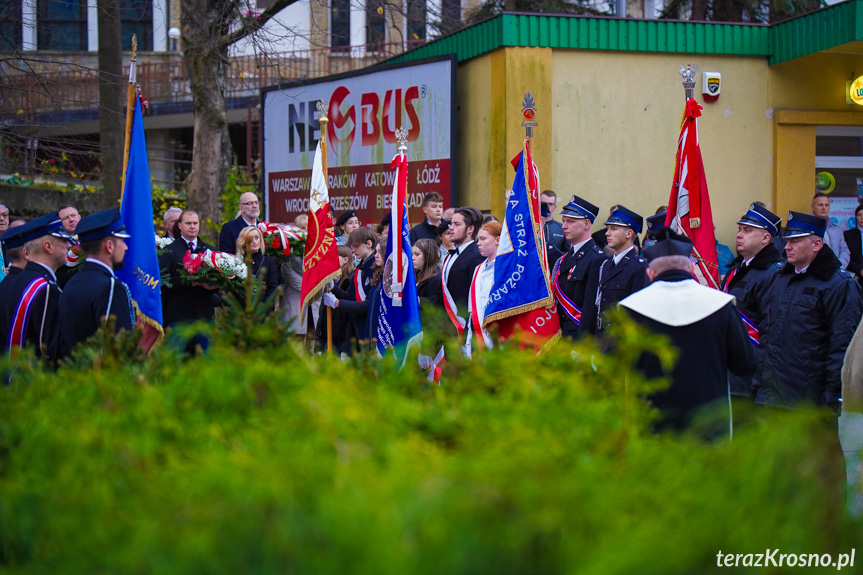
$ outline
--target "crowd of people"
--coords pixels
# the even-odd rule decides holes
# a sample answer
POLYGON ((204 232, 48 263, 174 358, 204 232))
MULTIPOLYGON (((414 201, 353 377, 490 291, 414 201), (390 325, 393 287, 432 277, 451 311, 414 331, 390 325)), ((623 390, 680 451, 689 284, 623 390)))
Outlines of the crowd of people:
MULTIPOLYGON (((621 204, 612 206, 599 231, 591 233, 601 209, 577 195, 562 205, 559 222, 552 217, 561 202, 550 189, 541 194, 541 210, 547 262, 562 335, 570 339, 597 338, 601 347, 609 344, 610 311, 619 306, 654 331, 667 335, 681 352, 673 371, 665 372, 656 358, 645 357, 642 368, 650 375, 671 377, 671 387, 654 398, 670 427, 686 426, 698 408, 734 396, 734 401, 780 408, 825 407, 838 414, 841 408, 841 372, 843 360, 863 314, 863 204, 856 211, 857 226, 843 233, 829 218, 829 197, 816 193, 809 213, 789 212, 785 221, 758 202, 747 207, 737 223, 736 258, 720 263, 721 290, 705 288, 694 280, 692 244, 665 227, 664 206, 648 219, 621 204)), ((136 313, 127 288, 113 273, 123 265, 127 236, 117 208, 82 217, 72 205, 37 219, 9 221, 9 210, 0 204, 0 235, 5 279, 0 282, 0 332, 5 352, 27 345, 54 363, 95 333, 102 322, 113 315, 115 330, 132 329, 136 313)), ((346 211, 335 219, 340 267, 340 275, 300 321, 299 299, 303 270, 301 254, 280 265, 264 253, 259 200, 253 192, 240 197, 238 216, 221 227, 217 249, 199 237, 200 221, 196 211, 171 208, 164 213, 164 236, 173 241, 161 251, 160 265, 166 278, 161 294, 165 327, 213 319, 221 300, 217 287, 183 280, 180 271, 185 256, 209 249, 251 257, 251 269, 282 321, 292 322, 294 334, 320 349, 329 339, 322 309, 332 308, 332 346, 339 355, 373 346, 390 218, 373 226, 361 224, 356 212, 346 211)), ((423 310, 438 308, 445 332, 458 339, 465 355, 496 346, 495 333, 483 326, 502 229, 501 223, 472 207, 445 208, 443 196, 430 192, 422 203, 423 220, 409 231, 417 291, 423 310)), ((206 337, 188 340, 186 350, 206 349, 206 337)), ((305 228, 308 216, 299 216, 293 224, 305 228)))

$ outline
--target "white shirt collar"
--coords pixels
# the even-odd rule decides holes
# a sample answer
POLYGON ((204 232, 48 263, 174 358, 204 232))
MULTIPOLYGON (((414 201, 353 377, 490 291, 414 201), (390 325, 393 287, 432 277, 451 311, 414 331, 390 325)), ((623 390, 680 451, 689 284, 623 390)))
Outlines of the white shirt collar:
POLYGON ((456 256, 457 258, 457 255, 461 255, 464 251, 470 244, 474 243, 474 240, 470 240, 458 246, 455 246, 454 249, 457 249, 458 252, 456 256))
POLYGON ((572 253, 575 254, 592 238, 588 237, 589 238, 579 243, 575 244, 572 245, 572 253))
POLYGON ((754 259, 755 256, 752 257, 744 260, 744 262, 743 262, 745 266, 749 266, 750 262, 754 259))
POLYGON ((795 273, 798 274, 802 274, 807 272, 809 265, 806 266, 798 270, 799 269, 795 268, 795 273))
POLYGON ((613 258, 614 262, 615 265, 620 264, 619 263, 628 252, 634 249, 634 244, 627 249, 620 253, 615 255, 613 258))
POLYGON ((44 268, 48 271, 52 279, 56 280, 56 275, 54 271, 48 266, 40 262, 31 260, 29 260, 38 265, 39 265, 44 268))
POLYGON ((241 215, 242 218, 245 223, 249 226, 256 226, 258 222, 257 218, 255 218, 253 222, 249 222, 245 217, 244 215, 241 215))
POLYGON ((105 263, 100 260, 93 258, 88 257, 85 261, 90 262, 101 265, 103 267, 113 276, 114 272, 112 268, 105 263))

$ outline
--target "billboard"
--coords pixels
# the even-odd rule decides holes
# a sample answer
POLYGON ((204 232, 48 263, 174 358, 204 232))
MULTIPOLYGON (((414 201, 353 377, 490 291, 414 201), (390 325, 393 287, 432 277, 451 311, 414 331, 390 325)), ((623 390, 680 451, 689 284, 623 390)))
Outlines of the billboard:
POLYGON ((356 210, 363 225, 378 223, 389 209, 394 175, 390 163, 397 150, 395 131, 403 127, 407 132, 408 185, 407 198, 410 222, 422 222, 421 204, 425 193, 438 192, 443 196, 445 208, 455 204, 454 130, 456 61, 453 55, 419 61, 385 66, 304 82, 274 86, 262 89, 263 167, 267 221, 290 222, 298 215, 308 213, 311 167, 321 128, 317 106, 320 101, 328 102, 328 179, 330 201, 335 217, 345 210, 356 210))

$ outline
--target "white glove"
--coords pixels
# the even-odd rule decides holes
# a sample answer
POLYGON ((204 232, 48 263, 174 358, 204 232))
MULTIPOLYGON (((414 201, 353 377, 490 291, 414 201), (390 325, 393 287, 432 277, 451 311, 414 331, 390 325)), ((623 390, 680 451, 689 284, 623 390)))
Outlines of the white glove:
POLYGON ((338 303, 338 299, 331 293, 327 292, 323 294, 323 301, 324 305, 335 309, 338 303))
POLYGON ((335 281, 333 280, 331 280, 327 285, 327 291, 331 291, 335 285, 335 281))

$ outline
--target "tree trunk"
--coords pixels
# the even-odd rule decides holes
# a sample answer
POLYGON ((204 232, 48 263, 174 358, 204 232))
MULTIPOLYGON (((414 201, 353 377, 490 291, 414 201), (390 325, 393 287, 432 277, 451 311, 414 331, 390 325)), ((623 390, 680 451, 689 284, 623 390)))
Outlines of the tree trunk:
POLYGON ((116 206, 120 200, 125 129, 125 98, 128 82, 122 75, 122 63, 121 28, 118 0, 98 0, 98 30, 99 102, 100 106, 99 113, 101 181, 104 189, 102 205, 106 208, 116 206))
POLYGON ((708 4, 707 0, 692 0, 690 20, 695 21, 703 21, 707 20, 707 10, 708 4))
POLYGON ((189 77, 195 113, 192 164, 186 183, 187 206, 198 213, 201 221, 201 236, 215 238, 219 231, 221 208, 221 195, 225 190, 227 175, 232 159, 232 151, 228 135, 225 90, 228 60, 227 47, 221 48, 214 38, 226 33, 225 20, 220 12, 225 3, 212 0, 183 0, 181 15, 183 52, 189 77))

